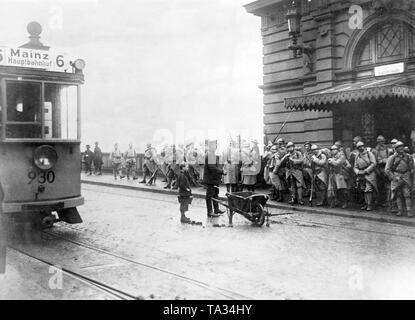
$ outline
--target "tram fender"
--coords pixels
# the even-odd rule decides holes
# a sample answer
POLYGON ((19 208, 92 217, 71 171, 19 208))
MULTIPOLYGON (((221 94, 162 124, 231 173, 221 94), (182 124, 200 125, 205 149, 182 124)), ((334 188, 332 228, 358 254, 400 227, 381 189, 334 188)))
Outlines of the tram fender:
POLYGON ((69 224, 73 224, 82 223, 83 221, 77 209, 78 208, 72 207, 74 208, 69 208, 61 210, 58 210, 57 213, 60 220, 65 222, 69 224))

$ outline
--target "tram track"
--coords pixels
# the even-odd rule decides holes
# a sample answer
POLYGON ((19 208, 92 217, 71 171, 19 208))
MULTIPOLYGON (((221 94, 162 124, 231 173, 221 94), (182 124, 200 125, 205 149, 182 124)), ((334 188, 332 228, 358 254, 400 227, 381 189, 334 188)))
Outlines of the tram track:
POLYGON ((107 255, 125 262, 138 266, 156 271, 168 275, 197 286, 219 294, 224 297, 228 299, 235 300, 254 300, 254 298, 244 294, 231 290, 224 288, 222 288, 194 278, 180 274, 176 272, 147 263, 140 261, 136 259, 124 256, 117 253, 106 250, 93 245, 67 238, 51 231, 42 231, 48 235, 54 237, 73 244, 80 247, 84 248, 107 255))
MULTIPOLYGON (((100 291, 111 296, 112 297, 119 300, 138 300, 137 296, 104 283, 86 276, 74 271, 67 268, 60 267, 59 269, 62 273, 64 275, 83 283, 100 291)), ((44 264, 55 267, 56 269, 56 265, 44 259, 35 256, 21 249, 17 248, 13 246, 9 246, 10 249, 20 254, 44 264)))
MULTIPOLYGON (((251 297, 229 289, 219 287, 203 281, 160 267, 101 248, 91 244, 67 238, 52 231, 41 231, 50 237, 61 240, 81 248, 85 249, 114 258, 126 265, 130 264, 136 267, 152 270, 188 283, 191 285, 199 287, 218 295, 224 299, 237 300, 255 300, 251 297)), ((135 294, 98 280, 85 275, 77 271, 70 267, 59 267, 63 274, 107 294, 118 300, 138 300, 143 299, 139 294, 135 294)), ((9 244, 9 248, 17 252, 22 255, 46 265, 55 267, 60 264, 55 261, 50 261, 19 247, 9 244)), ((69 229, 80 231, 74 228, 66 227, 69 229)))

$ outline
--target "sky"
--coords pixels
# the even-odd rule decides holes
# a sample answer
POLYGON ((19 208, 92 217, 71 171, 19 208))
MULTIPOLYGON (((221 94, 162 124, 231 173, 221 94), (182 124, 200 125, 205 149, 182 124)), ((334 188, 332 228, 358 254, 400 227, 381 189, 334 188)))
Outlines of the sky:
POLYGON ((246 139, 256 139, 262 143, 263 123, 262 93, 258 86, 262 81, 262 48, 260 30, 260 18, 247 13, 243 7, 250 0, 53 0, 0 0, 0 45, 17 46, 27 42, 26 24, 31 21, 38 21, 43 27, 41 41, 52 48, 86 60, 85 83, 82 88, 82 145, 99 141, 104 151, 110 151, 115 141, 124 149, 131 141, 138 152, 142 152, 147 144, 160 145, 166 143, 188 143, 192 141, 202 141, 206 138, 219 140, 224 143, 239 133, 246 139))

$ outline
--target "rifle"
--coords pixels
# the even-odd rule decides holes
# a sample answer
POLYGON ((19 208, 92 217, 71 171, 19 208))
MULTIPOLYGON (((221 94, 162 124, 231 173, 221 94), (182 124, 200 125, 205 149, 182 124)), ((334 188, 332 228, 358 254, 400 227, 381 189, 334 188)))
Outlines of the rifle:
POLYGON ((274 138, 272 143, 275 144, 276 141, 281 133, 287 122, 290 118, 292 114, 291 112, 281 127, 275 138, 274 138))
POLYGON ((313 204, 312 202, 313 200, 313 196, 315 185, 315 178, 313 166, 312 167, 312 175, 310 191, 309 204, 312 208, 313 204))

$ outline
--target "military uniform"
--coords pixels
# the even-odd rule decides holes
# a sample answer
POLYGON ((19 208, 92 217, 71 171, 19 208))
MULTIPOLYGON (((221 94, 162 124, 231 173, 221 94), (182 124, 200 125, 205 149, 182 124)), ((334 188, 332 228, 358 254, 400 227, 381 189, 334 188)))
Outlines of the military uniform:
POLYGON ((391 200, 389 199, 390 189, 390 184, 388 176, 386 175, 385 168, 388 159, 390 155, 390 151, 384 144, 379 144, 373 149, 373 153, 376 159, 377 165, 376 173, 377 177, 377 181, 379 190, 378 200, 377 202, 381 205, 385 204, 385 202, 391 200))
POLYGON ((411 211, 411 199, 412 177, 414 166, 412 158, 408 154, 395 152, 395 154, 389 157, 386 164, 385 171, 391 181, 390 185, 391 191, 391 196, 392 200, 396 200, 399 210, 398 215, 402 215, 402 204, 400 200, 405 200, 408 216, 412 216, 411 211), (399 197, 400 199, 396 199, 399 197))
POLYGON ((267 184, 267 185, 271 184, 270 177, 270 167, 272 159, 274 155, 271 151, 272 150, 267 150, 264 154, 262 158, 264 165, 264 172, 263 172, 265 184, 267 184))
MULTIPOLYGON (((121 151, 117 148, 114 148, 110 155, 110 158, 113 170, 114 178, 116 180, 118 175, 120 172, 122 168, 122 155, 121 151)), ((123 177, 121 174, 121 178, 123 177)))
POLYGON ((144 153, 144 157, 143 168, 144 173, 143 180, 139 182, 141 183, 147 183, 147 186, 148 185, 152 185, 153 181, 154 181, 153 177, 156 169, 156 164, 155 160, 156 154, 156 150, 148 144, 147 148, 144 153), (150 175, 150 179, 148 183, 146 182, 146 177, 150 175))
POLYGON ((89 173, 90 176, 92 173, 92 165, 94 158, 94 154, 90 149, 88 145, 87 148, 85 152, 84 153, 85 172, 85 174, 87 174, 89 173))
POLYGON ((238 154, 238 149, 237 149, 231 145, 232 146, 229 146, 224 155, 224 165, 223 169, 224 171, 223 182, 226 186, 227 190, 227 192, 235 192, 237 188, 238 178, 238 168, 236 158, 237 160, 238 154))
POLYGON ((351 166, 346 157, 343 151, 339 151, 337 145, 335 149, 333 145, 332 149, 338 150, 336 154, 329 157, 328 162, 328 172, 329 170, 328 187, 327 196, 331 203, 331 207, 335 207, 339 201, 339 200, 343 201, 342 208, 346 209, 348 204, 349 198, 350 178, 349 170, 351 166))
POLYGON ((165 152, 164 161, 166 165, 166 173, 167 183, 164 189, 170 189, 175 178, 175 165, 176 167, 175 158, 175 149, 174 145, 169 147, 165 148, 165 152))
POLYGON ((273 156, 271 164, 271 172, 270 176, 271 178, 271 182, 276 193, 275 198, 276 201, 281 202, 283 201, 283 193, 285 189, 285 167, 281 164, 283 164, 282 161, 285 155, 286 154, 284 149, 280 148, 277 153, 273 156))
POLYGON ((220 169, 216 161, 215 148, 215 142, 213 141, 209 143, 209 149, 206 154, 205 160, 204 175, 204 182, 206 186, 206 198, 207 216, 210 217, 214 216, 216 214, 220 214, 224 212, 219 209, 218 202, 211 199, 218 199, 219 195, 219 186, 221 182, 223 173, 224 173, 222 169, 220 169))
POLYGON ((306 187, 307 193, 311 192, 311 185, 313 178, 312 179, 313 174, 312 169, 312 161, 311 159, 313 154, 311 150, 305 150, 303 157, 303 173, 304 183, 306 187))
POLYGON ((242 174, 242 181, 243 187, 246 187, 248 191, 254 191, 257 180, 257 174, 259 173, 260 159, 259 150, 256 145, 252 150, 248 147, 250 146, 245 146, 241 156, 242 160, 242 166, 241 170, 242 174))
POLYGON ((377 182, 375 169, 376 167, 376 159, 372 152, 365 149, 363 151, 358 153, 355 159, 354 167, 354 171, 357 177, 356 181, 358 190, 364 193, 365 199, 365 205, 360 209, 370 211, 373 209, 373 194, 378 192, 377 182))
POLYGON ((185 223, 190 221, 190 219, 186 217, 185 213, 189 210, 189 204, 191 204, 193 198, 192 193, 188 179, 186 174, 182 171, 178 171, 177 174, 177 181, 178 189, 179 193, 178 200, 180 204, 181 220, 181 222, 185 223))
MULTIPOLYGON (((303 194, 303 188, 305 187, 302 170, 303 160, 303 156, 300 151, 292 150, 293 151, 288 151, 287 155, 284 157, 283 162, 285 164, 286 172, 286 179, 289 185, 291 197, 289 203, 294 204, 296 196, 296 190, 297 192, 297 199, 299 204, 304 204, 302 196, 303 194)), ((288 143, 286 148, 291 148, 294 146, 292 143, 288 143)))
POLYGON ((94 170, 95 174, 102 175, 102 173, 103 157, 102 152, 98 145, 98 143, 95 143, 94 154, 94 161, 93 159, 94 166, 94 170))
POLYGON ((124 155, 125 159, 126 173, 128 181, 130 178, 130 174, 133 173, 133 179, 137 179, 136 168, 136 153, 135 151, 131 146, 125 153, 124 155))
POLYGON ((322 206, 327 204, 327 190, 328 176, 327 165, 328 157, 326 153, 322 150, 320 150, 317 155, 313 155, 311 158, 311 163, 314 185, 319 194, 320 192, 320 202, 316 205, 322 206))

